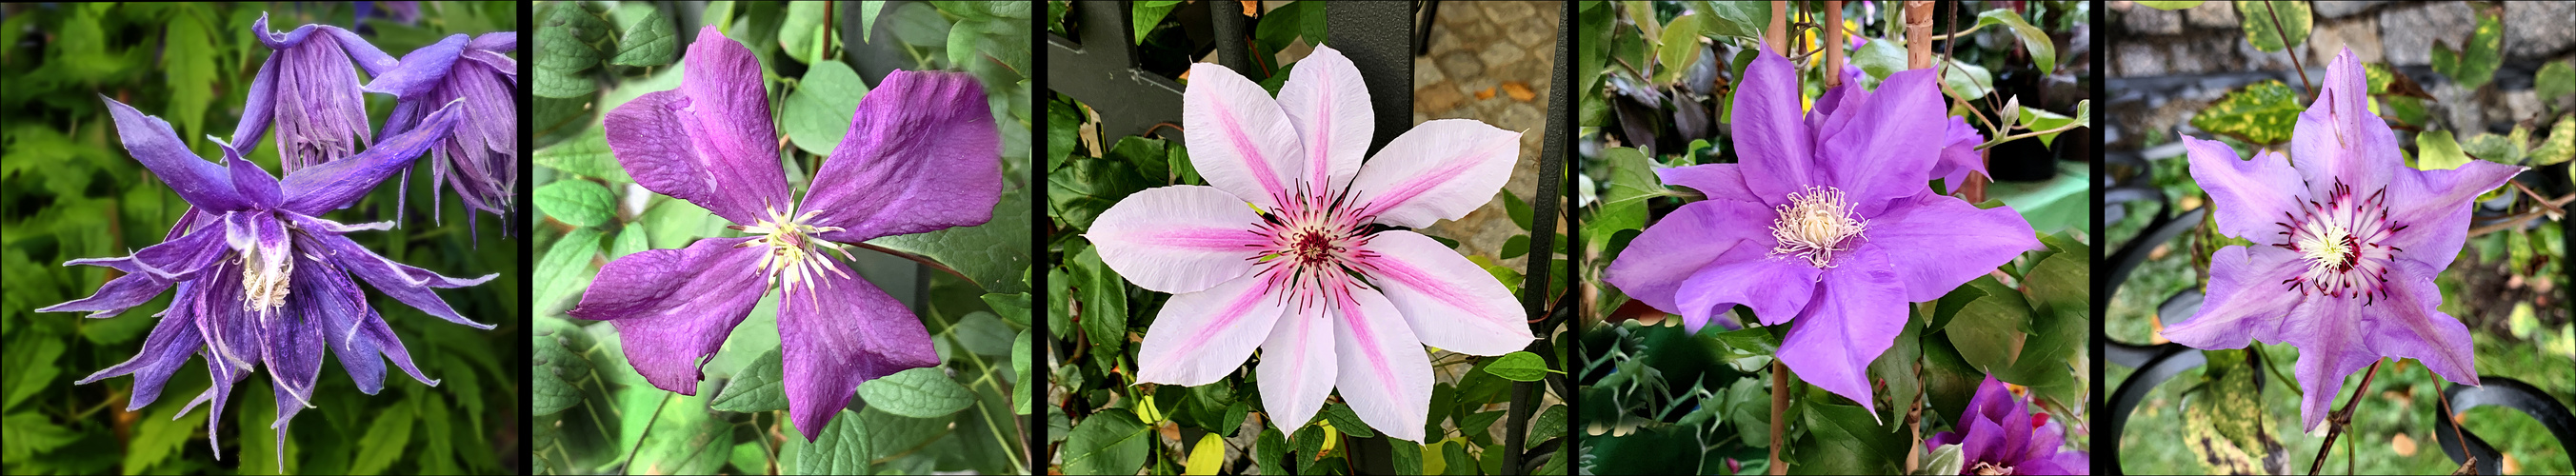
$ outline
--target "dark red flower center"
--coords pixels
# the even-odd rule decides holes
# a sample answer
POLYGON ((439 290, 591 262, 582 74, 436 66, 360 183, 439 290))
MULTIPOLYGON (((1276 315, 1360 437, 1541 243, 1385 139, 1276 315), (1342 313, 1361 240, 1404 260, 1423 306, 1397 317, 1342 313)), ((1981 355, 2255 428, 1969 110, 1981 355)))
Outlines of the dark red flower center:
POLYGON ((2387 294, 2386 274, 2393 265, 2395 256, 2404 250, 2387 243, 2408 226, 2390 222, 2384 187, 2365 197, 2357 197, 2351 187, 2338 181, 2323 201, 2310 200, 2296 213, 2284 212, 2286 221, 2275 223, 2285 229, 2278 233, 2281 241, 2271 245, 2299 253, 2308 268, 2299 275, 2281 282, 2307 295, 2365 299, 2368 306, 2387 294))

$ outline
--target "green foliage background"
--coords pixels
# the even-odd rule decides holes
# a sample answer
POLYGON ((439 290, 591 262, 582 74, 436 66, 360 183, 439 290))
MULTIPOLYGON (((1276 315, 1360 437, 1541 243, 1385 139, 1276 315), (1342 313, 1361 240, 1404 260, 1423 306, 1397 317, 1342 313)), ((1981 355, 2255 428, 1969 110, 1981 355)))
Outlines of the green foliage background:
MULTIPOLYGON (((354 10, 347 4, 61 4, 0 6, 7 19, 0 23, 0 117, 7 117, 0 183, 0 270, 9 285, 0 288, 0 332, 6 338, 6 472, 14 474, 269 473, 279 469, 269 425, 275 411, 266 370, 235 388, 220 431, 209 434, 204 410, 173 418, 210 381, 202 358, 194 358, 174 375, 157 401, 135 412, 123 411, 134 378, 120 377, 80 386, 71 382, 134 356, 170 298, 167 294, 112 319, 85 319, 74 313, 33 313, 32 309, 87 296, 112 276, 107 268, 58 266, 70 259, 120 256, 159 242, 187 205, 135 161, 121 145, 100 94, 172 122, 180 136, 201 158, 220 154, 205 135, 230 135, 259 65, 271 52, 251 35, 251 24, 265 11, 280 32, 311 22, 351 27, 354 10)), ((354 233, 351 238, 389 257, 452 276, 501 275, 484 285, 438 292, 466 317, 499 326, 489 332, 451 324, 370 291, 370 302, 394 328, 425 375, 444 382, 431 388, 396 372, 378 395, 363 395, 336 364, 325 364, 311 409, 292 422, 284 465, 286 473, 511 473, 520 466, 518 373, 505 371, 520 347, 508 337, 526 332, 516 242, 485 216, 479 229, 470 229, 460 206, 448 206, 442 223, 431 216, 433 191, 424 185, 410 188, 408 219, 392 231, 354 233)), ((365 38, 395 57, 448 36, 515 29, 516 2, 424 2, 416 26, 370 17, 365 38)), ((325 215, 346 224, 393 220, 399 187, 389 182, 352 208, 325 215)), ((371 126, 380 128, 395 102, 387 95, 367 94, 371 126)), ((249 157, 273 173, 279 170, 273 140, 249 157)))
POLYGON ((1025 445, 1030 325, 1029 87, 1030 5, 1025 2, 715 2, 694 13, 675 2, 540 2, 533 73, 537 244, 533 392, 538 473, 927 474, 933 471, 1027 474, 1025 445), (613 323, 564 317, 606 262, 641 250, 682 248, 700 238, 744 236, 703 208, 636 187, 603 139, 602 115, 646 93, 677 88, 683 78, 688 38, 712 24, 759 57, 782 146, 780 160, 792 188, 803 189, 852 121, 852 111, 885 70, 966 70, 981 80, 1001 134, 1004 194, 988 224, 870 240, 857 268, 867 275, 887 253, 935 265, 893 261, 926 279, 912 282, 870 280, 910 306, 931 334, 943 366, 907 371, 859 385, 858 396, 810 443, 787 419, 775 291, 769 293, 708 361, 694 397, 656 389, 631 368, 613 323))

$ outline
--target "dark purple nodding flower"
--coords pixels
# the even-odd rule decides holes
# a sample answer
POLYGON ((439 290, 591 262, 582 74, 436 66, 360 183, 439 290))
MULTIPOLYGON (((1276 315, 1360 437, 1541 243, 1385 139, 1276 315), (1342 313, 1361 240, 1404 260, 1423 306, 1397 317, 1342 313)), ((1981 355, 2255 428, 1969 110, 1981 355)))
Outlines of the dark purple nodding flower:
POLYGON ((2243 161, 2227 144, 2184 137, 2193 178, 2212 197, 2219 233, 2252 241, 2259 246, 2228 246, 2213 254, 2206 300, 2193 317, 2161 330, 2163 337, 2202 350, 2243 348, 2252 340, 2293 345, 2301 350, 2294 373, 2303 389, 2303 427, 2313 431, 2322 420, 2346 377, 2383 357, 2416 358, 2432 371, 2460 384, 2479 385, 2467 326, 2436 308, 2443 297, 2432 279, 2458 255, 2465 241, 2474 196, 2503 185, 2524 168, 2473 159, 2453 170, 2416 170, 2405 165, 2392 130, 2370 111, 2362 66, 2348 49, 2331 62, 2316 100, 2295 125, 2289 160, 2269 151, 2243 161))
POLYGON ((847 136, 820 167, 801 202, 790 199, 758 61, 748 49, 708 25, 689 48, 681 88, 646 94, 610 112, 605 121, 607 141, 617 158, 644 188, 703 206, 754 237, 701 239, 687 248, 641 251, 606 264, 570 316, 614 322, 631 364, 656 387, 686 395, 695 393, 700 359, 715 352, 774 283, 782 292, 778 323, 784 359, 784 388, 794 425, 811 440, 846 405, 860 383, 904 370, 939 365, 926 329, 911 311, 825 252, 870 239, 986 223, 1001 194, 998 132, 982 90, 971 76, 955 73, 895 71, 861 100, 847 136))
POLYGON ((2060 449, 2065 444, 2063 424, 2030 412, 2027 399, 2014 396, 2004 383, 1989 375, 1983 381, 1953 431, 1941 432, 1923 442, 1927 451, 1946 445, 1960 444, 1962 460, 1961 474, 1986 475, 2034 474, 2039 475, 2089 474, 2089 457, 2085 452, 2060 449))
POLYGON ((190 153, 165 121, 104 97, 127 151, 191 205, 161 243, 120 258, 79 259, 64 264, 113 267, 123 273, 89 297, 44 308, 40 312, 91 312, 90 318, 110 318, 175 286, 178 292, 136 357, 79 380, 85 384, 120 375, 137 374, 129 411, 155 402, 165 382, 193 354, 205 354, 214 385, 188 405, 213 401, 208 440, 214 444, 230 389, 264 364, 271 372, 279 413, 274 425, 282 454, 287 422, 310 402, 326 347, 365 393, 374 394, 383 387, 384 356, 421 382, 437 385, 415 368, 400 340, 369 305, 358 279, 400 302, 452 322, 482 329, 493 327, 465 319, 431 290, 475 285, 494 278, 456 279, 387 259, 342 236, 355 231, 388 229, 391 223, 348 225, 316 217, 324 212, 347 207, 456 127, 462 107, 443 107, 410 133, 395 135, 359 153, 277 178, 243 158, 232 144, 223 144, 227 165, 212 164, 190 153))
POLYGON ((1874 409, 1864 368, 1890 346, 1908 320, 1906 303, 1932 300, 2039 245, 2030 226, 2008 206, 1982 210, 1957 198, 1932 194, 1927 186, 1944 147, 1957 141, 1948 127, 1932 68, 1893 73, 1874 93, 1850 85, 1827 92, 1802 119, 1797 78, 1788 61, 1766 49, 1748 66, 1735 103, 1734 139, 1742 162, 1658 170, 1665 183, 1701 190, 1709 199, 1687 204, 1645 230, 1611 266, 1605 279, 1638 300, 1681 317, 1691 332, 1738 304, 1749 307, 1765 326, 1797 321, 1776 354, 1783 364, 1811 383, 1874 409))
POLYGON ((470 38, 460 33, 405 55, 398 65, 376 77, 364 90, 401 98, 385 124, 384 134, 398 134, 413 128, 434 108, 462 98, 465 120, 451 136, 432 146, 432 187, 452 189, 467 208, 504 216, 511 206, 518 166, 515 61, 505 54, 516 50, 516 32, 494 32, 470 38))
POLYGON ((230 140, 235 147, 245 150, 256 147, 271 125, 276 127, 277 145, 283 170, 289 175, 304 168, 351 156, 373 139, 360 86, 353 66, 365 68, 372 76, 392 69, 398 62, 347 29, 326 25, 305 25, 285 33, 270 32, 266 13, 254 23, 252 34, 273 51, 253 79, 243 117, 230 140))

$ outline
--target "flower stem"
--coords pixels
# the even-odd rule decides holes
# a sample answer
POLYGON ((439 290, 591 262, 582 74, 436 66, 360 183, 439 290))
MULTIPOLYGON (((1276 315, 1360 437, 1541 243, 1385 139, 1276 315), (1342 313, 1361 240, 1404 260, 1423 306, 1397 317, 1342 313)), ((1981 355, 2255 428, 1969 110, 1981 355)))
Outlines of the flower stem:
POLYGON ((2387 360, 2383 358, 2373 363, 2353 396, 2347 402, 2342 410, 2329 417, 2330 429, 2308 474, 2312 476, 2318 474, 2330 453, 2331 447, 2339 436, 2343 433, 2352 413, 2356 410, 2359 402, 2365 398, 2369 384, 2375 377, 2376 371, 2387 360))
MULTIPOLYGON (((2464 417, 2464 413, 2457 413, 2447 401, 2447 392, 2441 391, 2440 378, 2436 376, 2432 379, 2435 383, 2437 398, 2441 405, 2442 414, 2440 418, 2449 419, 2454 432, 2455 440, 2459 441, 2460 450, 2465 459, 2461 468, 2471 474, 2475 474, 2476 455, 2469 450, 2461 427, 2463 422, 2459 420, 2464 417)), ((2419 366, 2424 368, 2428 375, 2434 375, 2429 366, 2419 366)))
POLYGON ((1826 56, 1824 80, 1828 89, 1840 86, 1842 82, 1841 67, 1843 60, 1844 31, 1842 17, 1843 2, 1838 0, 1829 0, 1825 2, 1825 37, 1820 46, 1826 56))
POLYGON ((650 431, 654 425, 658 423, 658 413, 668 402, 673 394, 666 392, 663 399, 657 405, 652 415, 648 416, 647 424, 639 434, 637 442, 631 447, 629 452, 623 460, 624 464, 620 468, 619 474, 632 474, 630 470, 634 463, 634 459, 644 441, 651 435, 650 431))
POLYGON ((1786 475, 1786 468, 1781 459, 1781 450, 1786 442, 1782 441, 1785 425, 1785 411, 1789 403, 1789 386, 1786 367, 1775 356, 1771 371, 1773 375, 1772 402, 1770 428, 1770 450, 1768 472, 1773 475, 1786 475))
POLYGON ((2297 57, 2292 42, 2287 39, 2285 30, 2280 22, 2276 6, 2271 2, 2263 2, 2269 14, 2270 20, 2275 26, 2275 33, 2281 37, 2284 50, 2291 58, 2295 69, 2299 72, 2303 86, 2307 88, 2308 99, 2313 102, 2317 95, 2313 85, 2305 74, 2303 65, 2297 57))

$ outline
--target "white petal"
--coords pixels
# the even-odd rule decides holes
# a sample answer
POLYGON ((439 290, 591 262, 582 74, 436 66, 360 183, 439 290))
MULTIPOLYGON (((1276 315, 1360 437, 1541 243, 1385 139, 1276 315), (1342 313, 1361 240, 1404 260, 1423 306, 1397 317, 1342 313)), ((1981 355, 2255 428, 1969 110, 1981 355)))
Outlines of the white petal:
POLYGON ((1363 289, 1356 289, 1341 297, 1334 328, 1339 370, 1339 388, 1344 400, 1365 423, 1390 437, 1417 442, 1422 440, 1432 386, 1432 376, 1427 354, 1406 324, 1397 318, 1395 306, 1377 293, 1363 289))
POLYGON ((1307 192, 1323 198, 1347 185, 1358 172, 1372 138, 1374 116, 1367 90, 1356 68, 1350 60, 1329 46, 1319 46, 1292 70, 1290 78, 1280 90, 1277 101, 1295 127, 1306 153, 1302 166, 1295 176, 1310 187, 1307 192))
POLYGON ((1364 165, 1351 186, 1352 195, 1365 214, 1379 215, 1375 222, 1415 228, 1427 226, 1438 220, 1460 218, 1492 199, 1505 183, 1518 156, 1520 133, 1502 130, 1475 120, 1449 119, 1425 122, 1393 140, 1364 165))
POLYGON ((1409 231, 1380 232, 1362 250, 1373 254, 1364 261, 1371 278, 1423 344, 1460 353, 1492 356, 1524 349, 1534 338, 1525 321, 1523 310, 1506 287, 1479 266, 1431 238, 1409 231))
POLYGON ((1256 273, 1240 277, 1203 291, 1177 295, 1164 305, 1146 334, 1137 358, 1138 381, 1189 386, 1203 385, 1216 381, 1238 368, 1266 338, 1284 311, 1284 297, 1271 292, 1271 282, 1264 274, 1256 273))
POLYGON ((1175 294, 1197 292, 1245 274, 1259 253, 1254 247, 1270 241, 1253 232, 1261 218, 1237 196, 1210 186, 1172 186, 1150 189, 1130 195, 1100 215, 1086 237, 1097 246, 1103 262, 1134 283, 1150 290, 1175 294))
POLYGON ((1193 79, 1185 91, 1183 131, 1196 169, 1208 183, 1265 208, 1274 208, 1297 187, 1296 177, 1305 153, 1286 114, 1262 87, 1228 69, 1211 63, 1195 63, 1190 73, 1193 79))
POLYGON ((1262 347, 1261 359, 1257 367, 1261 402, 1273 424, 1284 432, 1292 433, 1316 416, 1334 386, 1336 369, 1333 360, 1333 344, 1331 317, 1324 303, 1311 303, 1303 306, 1292 306, 1274 326, 1262 347))

